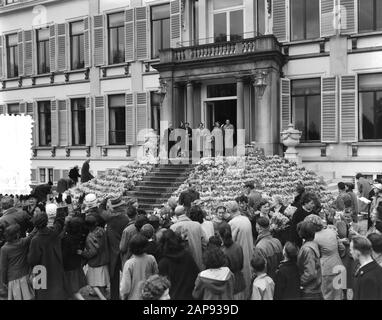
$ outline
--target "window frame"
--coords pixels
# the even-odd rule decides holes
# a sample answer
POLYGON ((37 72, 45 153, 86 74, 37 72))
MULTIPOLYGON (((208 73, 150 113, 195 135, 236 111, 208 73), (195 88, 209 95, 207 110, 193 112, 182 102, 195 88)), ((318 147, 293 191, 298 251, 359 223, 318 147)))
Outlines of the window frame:
POLYGON ((50 40, 49 27, 45 28, 41 28, 34 31, 36 39, 36 48, 37 70, 37 74, 41 75, 44 74, 49 74, 51 69, 50 62, 50 51, 49 42, 50 40), (47 70, 43 71, 40 72, 40 43, 44 43, 44 55, 47 51, 49 53, 48 54, 45 58, 45 66, 47 70), (39 40, 39 31, 43 29, 48 29, 48 38, 43 40, 39 40))
POLYGON ((106 119, 107 129, 107 141, 109 146, 118 147, 125 146, 126 144, 126 106, 124 102, 122 106, 110 106, 110 101, 111 97, 116 96, 123 96, 123 101, 125 101, 125 93, 119 93, 115 92, 117 93, 107 95, 106 101, 107 105, 106 119), (111 129, 110 122, 111 121, 110 116, 111 109, 119 109, 119 108, 124 110, 125 114, 124 119, 124 127, 125 125, 124 133, 123 138, 124 136, 124 143, 120 143, 120 144, 116 143, 112 143, 111 134, 111 132, 122 132, 122 130, 116 130, 112 131, 111 129))
POLYGON ((19 51, 18 44, 18 33, 16 32, 11 32, 13 33, 6 34, 5 37, 5 43, 6 63, 6 74, 8 79, 18 78, 19 76, 19 54, 18 49, 19 51), (9 37, 10 37, 12 36, 16 37, 17 40, 15 45, 9 46, 9 37), (13 53, 12 55, 15 63, 11 69, 10 59, 11 51, 10 53, 11 48, 13 53), (10 72, 12 69, 15 74, 11 76, 10 72), (16 68, 17 72, 14 70, 16 68))
MULTIPOLYGON (((70 98, 70 137, 71 139, 70 144, 71 146, 82 147, 86 146, 86 124, 87 126, 86 119, 86 97, 73 97, 75 98, 70 98), (83 100, 84 102, 83 106, 83 110, 81 110, 84 114, 84 118, 85 122, 84 124, 85 130, 83 139, 84 137, 84 143, 82 144, 76 144, 74 140, 75 138, 75 136, 73 132, 74 130, 74 118, 73 116, 74 112, 80 112, 78 111, 74 111, 73 108, 73 104, 75 100, 83 100)), ((79 135, 79 140, 81 140, 80 136, 79 135)))
MULTIPOLYGON (((308 128, 307 124, 308 114, 307 110, 308 106, 308 101, 307 97, 310 96, 318 96, 320 99, 320 115, 319 120, 320 122, 318 127, 319 131, 320 138, 317 140, 305 140, 303 136, 301 137, 300 142, 303 143, 320 143, 322 138, 321 125, 322 120, 321 118, 322 116, 321 111, 322 103, 321 98, 322 90, 321 85, 322 87, 322 79, 319 77, 314 77, 310 78, 301 78, 289 79, 291 80, 290 87, 290 99, 291 115, 292 123, 296 125, 295 117, 296 113, 294 109, 293 102, 293 98, 298 97, 304 97, 304 110, 305 114, 304 121, 305 125, 304 125, 306 129, 308 128), (320 82, 319 89, 320 87, 320 93, 316 94, 298 94, 294 95, 293 92, 293 81, 306 80, 315 80, 313 79, 317 80, 317 78, 320 82)), ((307 130, 305 130, 306 136, 307 134, 307 130)))
POLYGON ((362 31, 360 28, 360 11, 361 7, 360 2, 362 0, 358 0, 357 3, 357 15, 358 33, 363 34, 367 33, 382 32, 382 24, 381 27, 378 31, 377 28, 377 12, 376 7, 377 9, 377 0, 372 0, 373 2, 373 17, 372 15, 373 22, 373 26, 372 30, 368 30, 362 31))
POLYGON ((154 43, 153 30, 154 30, 153 25, 154 21, 161 21, 161 33, 160 31, 161 39, 161 48, 158 50, 169 49, 162 47, 163 43, 163 21, 168 19, 169 23, 169 41, 170 45, 169 48, 171 47, 171 34, 170 36, 171 30, 171 15, 170 13, 171 7, 169 2, 158 4, 157 4, 149 6, 150 12, 150 55, 151 59, 159 59, 159 54, 158 52, 158 56, 154 56, 153 52, 154 48, 153 41, 154 43), (152 16, 153 16, 152 10, 156 7, 160 7, 161 6, 168 6, 169 9, 168 14, 168 18, 159 19, 153 20, 152 16))
POLYGON ((70 21, 68 22, 69 26, 69 52, 70 66, 70 70, 81 70, 85 68, 85 28, 81 33, 75 34, 73 35, 72 29, 72 25, 77 23, 81 23, 84 21, 82 20, 76 20, 74 21, 70 21), (75 68, 73 65, 73 43, 74 38, 78 39, 77 48, 78 46, 79 51, 77 55, 78 61, 81 61, 81 48, 80 50, 81 44, 81 38, 82 36, 83 58, 82 56, 83 66, 81 67, 75 68))
MULTIPOLYGON (((110 16, 113 15, 122 14, 123 19, 121 20, 125 22, 125 18, 124 16, 125 12, 123 11, 117 11, 115 12, 111 12, 107 14, 106 15, 106 21, 107 41, 107 52, 106 56, 107 60, 107 65, 111 66, 113 65, 117 65, 125 63, 125 45, 124 40, 122 46, 123 52, 122 57, 122 61, 118 62, 111 62, 113 58, 111 54, 111 46, 110 46, 112 39, 111 34, 111 30, 113 29, 117 29, 117 37, 119 40, 119 34, 120 30, 118 29, 121 29, 123 34, 123 39, 126 39, 125 38, 125 26, 124 22, 121 26, 114 27, 110 27, 110 16)), ((118 41, 117 44, 119 45, 118 41)))
POLYGON ((303 1, 304 5, 304 14, 303 18, 304 24, 303 22, 304 29, 303 27, 304 33, 304 37, 303 39, 299 39, 293 40, 293 29, 292 8, 292 4, 293 0, 289 0, 289 29, 290 37, 289 42, 313 41, 321 38, 320 29, 321 20, 320 5, 320 0, 317 0, 319 5, 318 8, 318 29, 317 27, 318 32, 317 37, 311 38, 307 38, 307 10, 308 6, 307 5, 306 0, 303 1))
MULTIPOLYGON (((37 108, 38 126, 38 130, 37 128, 38 134, 38 143, 39 147, 51 147, 52 145, 52 134, 51 115, 51 101, 49 100, 40 100, 35 102, 37 102, 37 108), (40 118, 40 114, 42 114, 40 111, 40 103, 49 103, 49 107, 50 121, 49 120, 50 126, 50 143, 47 143, 43 145, 41 143, 40 129, 41 123, 40 118)), ((45 110, 43 113, 46 114, 45 110)))

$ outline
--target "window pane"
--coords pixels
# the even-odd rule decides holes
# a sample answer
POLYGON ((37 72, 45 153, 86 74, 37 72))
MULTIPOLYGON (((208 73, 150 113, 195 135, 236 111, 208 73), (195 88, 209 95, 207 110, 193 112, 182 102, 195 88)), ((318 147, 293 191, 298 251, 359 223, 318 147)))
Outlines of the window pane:
POLYGON ((226 84, 208 85, 207 88, 207 97, 210 98, 217 97, 221 97, 236 96, 236 84, 232 83, 234 84, 226 84))
POLYGON ((38 30, 37 35, 37 37, 38 41, 47 40, 49 40, 49 28, 46 28, 38 30))
POLYGON ((48 101, 41 101, 43 102, 38 102, 38 110, 39 138, 39 142, 40 146, 47 146, 51 144, 51 117, 50 102, 48 101))
POLYGON ((39 74, 48 73, 49 71, 50 62, 49 59, 49 42, 47 41, 39 41, 38 44, 38 72, 39 74))
POLYGON ((165 19, 170 17, 170 5, 168 4, 164 5, 156 6, 151 7, 152 20, 165 19))
POLYGON ((45 183, 46 181, 46 177, 45 170, 44 168, 40 168, 39 171, 40 178, 40 182, 45 183))
POLYGON ((18 43, 18 38, 17 34, 12 34, 14 35, 9 35, 7 36, 8 40, 8 46, 16 46, 18 43))
POLYGON ((113 96, 109 96, 109 143, 112 145, 121 145, 125 144, 126 138, 126 130, 125 132, 126 125, 125 112, 124 99, 124 95, 115 95, 113 96))
POLYGON ((20 114, 19 111, 19 104, 8 104, 8 114, 20 114))
POLYGON ((161 21, 153 21, 152 26, 152 57, 155 58, 159 57, 159 51, 161 47, 161 21))
POLYGON ((79 36, 79 63, 78 68, 84 68, 85 64, 84 59, 85 52, 84 54, 84 36, 83 34, 79 36))
POLYGON ((76 70, 79 63, 79 40, 78 36, 74 36, 72 37, 71 52, 71 56, 72 70, 76 70))
POLYGON ((375 126, 376 134, 375 139, 382 139, 382 91, 378 91, 380 92, 376 92, 376 96, 375 121, 375 126))
POLYGON ((72 141, 73 145, 85 145, 86 141, 86 120, 85 103, 85 99, 73 99, 71 103, 72 107, 72 141))
POLYGON ((110 29, 109 38, 109 54, 110 64, 112 64, 116 63, 117 60, 118 62, 118 29, 114 28, 115 29, 110 29))
POLYGON ((314 79, 310 79, 294 80, 292 82, 292 95, 303 95, 320 94, 320 79, 318 78, 312 78, 314 79))
POLYGON ((320 35, 319 30, 319 0, 306 0, 306 39, 312 39, 319 38, 320 35))
POLYGON ((112 95, 110 96, 109 97, 109 107, 123 107, 125 106, 125 102, 124 100, 125 96, 123 95, 112 95))
POLYGON ((306 132, 305 117, 306 119, 305 110, 305 98, 303 97, 293 97, 292 100, 292 107, 295 126, 295 128, 301 131, 302 131, 302 135, 301 139, 303 140, 307 140, 306 137, 306 132))
POLYGON ((373 4, 374 0, 359 0, 358 6, 359 10, 359 31, 373 31, 373 4))
POLYGON ((305 36, 304 33, 305 26, 304 25, 304 15, 305 17, 304 2, 306 0, 291 0, 291 31, 292 35, 291 38, 292 41, 299 40, 303 40, 305 36))
POLYGON ((124 14, 122 11, 121 13, 111 14, 108 16, 109 20, 109 27, 116 27, 123 26, 124 24, 124 14))
POLYGON ((381 89, 382 91, 382 75, 381 73, 379 74, 373 74, 363 75, 359 75, 359 90, 368 90, 368 91, 372 90, 376 90, 381 89))
POLYGON ((243 5, 243 0, 213 0, 213 9, 216 10, 232 7, 236 6, 243 5))
POLYGON ((364 92, 360 93, 359 99, 360 99, 359 103, 361 119, 361 127, 362 125, 361 134, 361 140, 367 140, 382 139, 382 91, 375 92, 364 92))
POLYGON ((116 63, 120 63, 124 62, 125 58, 125 52, 124 45, 125 41, 124 36, 124 28, 122 27, 120 28, 118 28, 118 58, 116 63))
POLYGON ((257 32, 263 35, 264 33, 265 35, 265 15, 266 17, 265 9, 265 0, 258 0, 257 3, 257 32))
POLYGON ((53 182, 53 169, 52 168, 48 168, 48 179, 49 177, 48 181, 53 182))
POLYGON ((233 41, 239 40, 243 38, 243 10, 240 10, 236 11, 230 12, 230 40, 233 41))
POLYGON ((314 96, 311 96, 307 97, 307 140, 312 141, 319 141, 320 139, 321 116, 321 97, 318 95, 314 96))
POLYGON ((227 22, 226 13, 220 13, 214 15, 214 36, 215 42, 223 42, 227 41, 227 22))
POLYGON ((81 21, 77 22, 71 23, 71 35, 75 35, 82 34, 84 31, 84 23, 81 21))
POLYGON ((165 19, 167 20, 162 20, 162 36, 163 38, 162 49, 170 48, 170 19, 165 19))

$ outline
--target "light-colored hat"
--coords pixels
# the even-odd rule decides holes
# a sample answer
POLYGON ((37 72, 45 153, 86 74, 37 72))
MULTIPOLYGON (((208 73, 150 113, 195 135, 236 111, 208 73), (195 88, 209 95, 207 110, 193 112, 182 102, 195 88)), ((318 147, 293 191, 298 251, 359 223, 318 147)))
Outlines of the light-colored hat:
POLYGON ((113 198, 109 200, 110 206, 112 208, 121 207, 119 206, 125 205, 125 204, 122 199, 122 196, 117 196, 119 197, 113 198))
POLYGON ((46 213, 49 219, 50 218, 55 217, 57 212, 57 205, 53 203, 51 203, 46 205, 46 213))
POLYGON ((95 194, 89 194, 85 196, 84 203, 86 207, 91 208, 97 206, 97 199, 95 194))
POLYGON ((303 220, 311 223, 312 223, 317 226, 319 226, 324 227, 324 223, 322 219, 318 215, 312 214, 309 215, 303 220))
POLYGON ((182 206, 178 205, 175 209, 175 215, 178 216, 183 215, 185 213, 185 209, 184 206, 182 206))
POLYGON ((234 213, 239 211, 239 206, 237 202, 235 201, 229 201, 226 205, 226 207, 228 211, 229 212, 230 212, 234 213))

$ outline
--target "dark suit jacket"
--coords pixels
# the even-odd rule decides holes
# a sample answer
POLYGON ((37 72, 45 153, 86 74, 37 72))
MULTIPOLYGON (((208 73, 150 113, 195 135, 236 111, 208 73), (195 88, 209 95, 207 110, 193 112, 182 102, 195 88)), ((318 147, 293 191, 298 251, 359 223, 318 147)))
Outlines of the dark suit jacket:
POLYGON ((382 300, 382 267, 378 265, 375 260, 359 269, 356 273, 354 279, 353 288, 354 292, 354 296, 353 300, 382 300))

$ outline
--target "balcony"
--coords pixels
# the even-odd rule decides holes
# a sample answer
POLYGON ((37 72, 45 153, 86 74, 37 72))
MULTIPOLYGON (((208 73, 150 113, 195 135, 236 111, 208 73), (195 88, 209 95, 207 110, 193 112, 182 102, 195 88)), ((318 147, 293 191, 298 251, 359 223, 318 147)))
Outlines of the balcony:
POLYGON ((265 35, 252 38, 229 42, 215 43, 171 49, 162 50, 160 54, 160 64, 171 63, 178 63, 194 61, 200 61, 200 60, 242 56, 267 52, 279 52, 281 55, 281 45, 273 35, 265 35))

